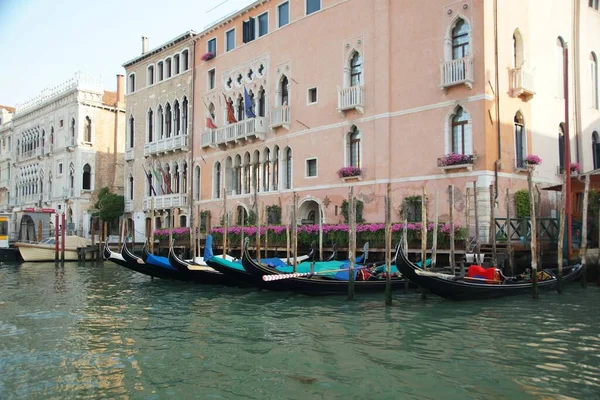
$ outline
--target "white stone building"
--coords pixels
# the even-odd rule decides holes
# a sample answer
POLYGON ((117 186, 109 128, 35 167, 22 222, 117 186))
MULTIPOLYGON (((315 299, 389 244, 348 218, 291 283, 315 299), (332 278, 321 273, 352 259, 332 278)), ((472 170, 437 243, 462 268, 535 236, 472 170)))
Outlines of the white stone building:
POLYGON ((8 166, 0 171, 0 182, 8 179, 6 190, 8 195, 1 198, 14 214, 12 232, 19 232, 20 219, 30 210, 53 210, 66 214, 67 232, 88 237, 90 228, 90 212, 96 200, 93 193, 103 187, 108 187, 114 192, 123 193, 123 165, 125 118, 122 75, 117 77, 118 89, 116 93, 105 91, 100 80, 78 72, 73 78, 53 88, 45 89, 36 97, 17 106, 9 128, 1 128, 0 167, 8 166))

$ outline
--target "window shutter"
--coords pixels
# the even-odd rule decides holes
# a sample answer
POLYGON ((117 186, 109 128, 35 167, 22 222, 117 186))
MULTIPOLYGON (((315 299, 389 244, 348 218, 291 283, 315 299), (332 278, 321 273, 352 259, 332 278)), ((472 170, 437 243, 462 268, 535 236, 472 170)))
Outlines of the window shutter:
POLYGON ((243 31, 242 29, 243 37, 243 43, 247 43, 249 40, 249 21, 244 21, 243 24, 243 31))
POLYGON ((472 139, 472 121, 468 121, 470 122, 466 124, 464 128, 464 142, 465 154, 473 154, 472 139))
POLYGON ((255 18, 250 17, 248 21, 248 41, 251 41, 255 39, 255 18))

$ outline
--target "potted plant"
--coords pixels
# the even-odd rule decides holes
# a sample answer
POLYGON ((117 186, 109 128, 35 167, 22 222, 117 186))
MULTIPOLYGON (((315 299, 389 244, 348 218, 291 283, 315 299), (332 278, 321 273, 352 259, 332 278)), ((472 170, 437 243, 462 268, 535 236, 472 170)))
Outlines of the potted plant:
POLYGON ((343 181, 354 180, 362 180, 361 176, 363 171, 359 168, 354 166, 347 166, 349 167, 344 167, 338 170, 337 174, 343 181))
POLYGON ((529 155, 524 159, 524 163, 528 166, 533 168, 534 166, 539 165, 542 163, 542 159, 539 156, 535 155, 529 155))
POLYGON ((472 164, 476 158, 476 155, 464 154, 451 153, 444 156, 438 159, 438 166, 442 167, 449 166, 459 165, 472 164))
POLYGON ((575 175, 578 175, 580 172, 580 164, 576 162, 570 164, 570 172, 575 175))
POLYGON ((204 61, 208 61, 212 59, 216 56, 214 52, 207 52, 203 54, 201 58, 204 61))

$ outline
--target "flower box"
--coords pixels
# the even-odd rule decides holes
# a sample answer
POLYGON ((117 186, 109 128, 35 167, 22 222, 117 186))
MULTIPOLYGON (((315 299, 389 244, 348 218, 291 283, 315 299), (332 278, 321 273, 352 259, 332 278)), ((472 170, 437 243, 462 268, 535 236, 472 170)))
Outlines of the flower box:
POLYGON ((346 183, 362 181, 363 180, 362 176, 358 175, 357 176, 341 177, 341 180, 346 183))
POLYGON ((215 53, 211 52, 207 52, 203 54, 201 58, 204 61, 208 61, 216 57, 215 53))
POLYGON ((347 166, 349 167, 344 167, 338 170, 337 173, 340 178, 360 177, 362 175, 362 171, 359 167, 351 166, 347 166))
POLYGON ((472 171, 472 169, 474 162, 477 158, 476 154, 471 155, 467 154, 461 154, 451 153, 453 154, 448 154, 442 157, 438 158, 437 163, 438 167, 442 169, 445 172, 451 170, 465 168, 469 171, 472 171))

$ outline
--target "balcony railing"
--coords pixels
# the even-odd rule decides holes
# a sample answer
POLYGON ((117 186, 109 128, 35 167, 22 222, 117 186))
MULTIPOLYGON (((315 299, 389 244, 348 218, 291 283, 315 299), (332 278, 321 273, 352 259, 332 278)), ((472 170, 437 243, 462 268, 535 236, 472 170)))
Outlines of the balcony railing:
POLYGON ((283 127, 289 130, 290 121, 291 115, 291 106, 280 106, 272 109, 270 115, 270 127, 272 128, 283 127))
POLYGON ((464 84, 471 89, 474 81, 473 76, 473 60, 471 56, 468 56, 463 58, 443 62, 440 64, 441 78, 441 82, 440 87, 445 91, 449 87, 461 84, 464 84))
POLYGON ((67 147, 75 147, 77 144, 77 139, 74 137, 70 137, 72 138, 67 139, 67 147))
POLYGON ((168 138, 164 138, 150 143, 146 143, 144 149, 144 156, 179 151, 188 151, 188 135, 178 135, 176 136, 172 136, 168 138))
POLYGON ((21 153, 17 155, 17 161, 22 161, 37 157, 38 156, 42 154, 42 149, 43 148, 39 147, 38 148, 25 152, 21 153))
POLYGON ((124 210, 126 212, 132 212, 133 210, 133 201, 131 200, 127 200, 125 201, 124 210))
POLYGON ((202 136, 202 147, 235 144, 239 141, 243 141, 257 139, 257 138, 263 140, 268 130, 267 117, 258 117, 240 121, 212 131, 205 132, 202 136), (212 139, 212 143, 208 141, 212 139))
POLYGON ((344 111, 348 110, 355 109, 362 113, 364 112, 364 86, 353 86, 346 88, 338 88, 338 111, 344 111))
POLYGON ((134 150, 133 148, 129 148, 125 150, 125 155, 124 157, 125 161, 129 161, 134 160, 134 150))
POLYGON ((152 199, 154 199, 154 209, 168 209, 172 207, 181 207, 187 205, 187 194, 169 194, 171 195, 166 195, 150 197, 146 197, 143 202, 143 206, 144 210, 150 210, 152 206, 152 199))
POLYGON ((527 98, 531 97, 535 94, 534 77, 532 73, 526 71, 522 68, 516 68, 511 70, 512 76, 512 86, 513 96, 523 96, 527 98))

